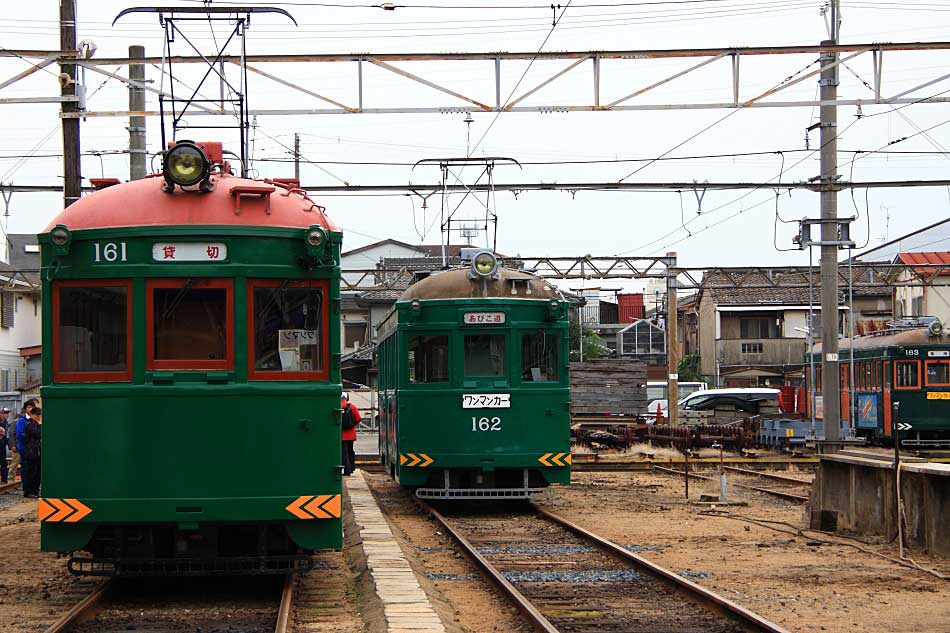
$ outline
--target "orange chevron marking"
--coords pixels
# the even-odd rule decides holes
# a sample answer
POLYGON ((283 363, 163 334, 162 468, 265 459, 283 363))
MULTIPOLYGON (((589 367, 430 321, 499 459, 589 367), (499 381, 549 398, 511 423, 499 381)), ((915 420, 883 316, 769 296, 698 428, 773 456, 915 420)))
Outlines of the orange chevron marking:
POLYGON ((565 454, 563 453, 556 453, 551 459, 555 465, 560 466, 564 466, 563 462, 560 461, 561 457, 565 454))
POLYGON ((77 522, 91 513, 92 509, 76 499, 65 499, 64 501, 75 509, 75 513, 68 517, 64 522, 73 523, 77 522))
POLYGON ((53 522, 57 522, 61 521, 74 512, 73 508, 62 500, 55 498, 51 498, 47 501, 57 508, 57 512, 55 514, 49 517, 46 521, 53 522))
POLYGON ((56 509, 49 502, 44 499, 40 498, 38 501, 38 505, 37 512, 38 520, 42 522, 48 517, 56 511, 56 509))
POLYGON ((422 459, 423 463, 418 464, 420 468, 424 468, 428 466, 434 462, 432 458, 425 454, 419 454, 422 459))
POLYGON ((551 466, 551 465, 547 460, 554 454, 552 453, 547 453, 540 457, 538 461, 544 465, 545 466, 551 466))
POLYGON ((315 518, 322 519, 332 518, 330 517, 332 516, 319 507, 321 505, 330 499, 331 495, 318 495, 311 501, 304 506, 304 510, 312 514, 315 518))
POLYGON ((567 463, 565 464, 571 465, 572 463, 572 456, 569 452, 564 458, 563 461, 567 463))
POLYGON ((287 510, 299 519, 311 519, 314 518, 300 507, 309 501, 314 497, 305 495, 299 497, 285 508, 287 510))
POLYGON ((405 455, 404 454, 400 454, 400 466, 405 465, 405 464, 407 461, 407 459, 405 455))
POLYGON ((412 453, 408 453, 408 457, 411 459, 407 465, 409 467, 414 467, 418 465, 422 461, 420 457, 412 453))
POLYGON ((333 495, 323 506, 324 510, 334 517, 339 518, 341 515, 342 510, 341 505, 341 495, 333 495))

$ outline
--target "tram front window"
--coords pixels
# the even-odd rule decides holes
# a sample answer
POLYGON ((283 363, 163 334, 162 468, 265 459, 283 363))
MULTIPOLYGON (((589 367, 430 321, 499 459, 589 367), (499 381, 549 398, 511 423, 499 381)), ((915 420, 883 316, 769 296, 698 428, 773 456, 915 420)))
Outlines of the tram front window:
POLYGON ((466 377, 486 377, 505 376, 505 336, 492 334, 469 334, 464 337, 464 373, 466 377))
POLYGON ((150 302, 149 323, 150 334, 149 345, 149 357, 150 369, 226 369, 230 367, 232 317, 231 280, 190 279, 150 280, 148 289, 150 302))
POLYGON ((56 288, 58 308, 57 355, 57 372, 123 372, 128 370, 128 287, 124 285, 97 287, 61 286, 56 288))
POLYGON ((523 382, 540 382, 545 381, 549 382, 558 380, 558 337, 554 334, 541 332, 530 334, 523 334, 522 339, 522 360, 521 377, 523 382))
POLYGON ((449 341, 448 336, 442 335, 435 336, 409 336, 409 377, 410 383, 431 383, 448 381, 448 357, 449 341))
POLYGON ((318 372, 323 370, 323 292, 321 288, 292 286, 288 282, 272 287, 257 285, 253 288, 254 318, 253 324, 254 350, 254 371, 299 372, 318 372))

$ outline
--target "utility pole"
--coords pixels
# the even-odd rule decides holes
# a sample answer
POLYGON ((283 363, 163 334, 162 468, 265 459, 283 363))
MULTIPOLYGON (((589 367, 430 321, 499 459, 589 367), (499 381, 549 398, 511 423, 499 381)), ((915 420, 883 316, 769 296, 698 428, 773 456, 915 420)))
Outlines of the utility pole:
MULTIPOLYGON (((81 195, 80 130, 80 120, 76 118, 63 118, 61 122, 62 130, 64 165, 64 208, 80 199, 81 195)), ((76 0, 60 0, 60 49, 64 55, 78 55, 76 37, 76 0)), ((61 96, 68 97, 77 96, 77 69, 74 61, 60 62, 61 96)), ((79 112, 79 102, 63 101, 61 109, 63 113, 79 112)))
POLYGON ((668 373, 668 423, 675 426, 678 422, 678 353, 677 328, 677 291, 676 252, 666 252, 667 262, 667 315, 666 319, 667 339, 668 373))
POLYGON ((300 138, 299 133, 294 133, 294 176, 299 185, 300 179, 300 138))
MULTIPOLYGON (((129 126, 130 180, 136 180, 145 178, 147 174, 146 131, 146 116, 130 115, 129 126)), ((143 112, 145 108, 145 91, 144 87, 145 75, 145 68, 144 63, 138 60, 144 59, 145 53, 144 45, 131 45, 129 49, 129 110, 133 112, 143 112)))
MULTIPOLYGON (((837 106, 824 104, 820 109, 820 163, 821 175, 820 210, 821 242, 820 253, 822 356, 822 393, 824 432, 825 441, 832 443, 828 448, 833 451, 838 449, 832 444, 840 440, 840 385, 838 363, 838 273, 837 154, 837 106)), ((820 55, 820 98, 823 103, 833 103, 837 98, 838 76, 838 53, 825 52, 820 55)), ((831 39, 822 42, 823 47, 836 45, 838 40, 838 0, 831 0, 831 39)))

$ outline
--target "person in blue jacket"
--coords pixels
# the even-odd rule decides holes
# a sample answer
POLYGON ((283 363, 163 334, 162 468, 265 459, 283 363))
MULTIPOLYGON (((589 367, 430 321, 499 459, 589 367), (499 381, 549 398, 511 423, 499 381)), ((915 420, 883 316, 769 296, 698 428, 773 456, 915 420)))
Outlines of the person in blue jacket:
MULTIPOLYGON (((21 474, 25 474, 25 468, 22 467, 22 460, 25 450, 25 429, 26 425, 29 420, 31 411, 39 403, 34 397, 24 402, 21 416, 17 419, 14 427, 15 431, 15 435, 13 442, 21 459, 21 474)), ((27 483, 24 479, 23 484, 23 494, 27 497, 27 483)), ((15 478, 15 471, 13 474, 15 478)))

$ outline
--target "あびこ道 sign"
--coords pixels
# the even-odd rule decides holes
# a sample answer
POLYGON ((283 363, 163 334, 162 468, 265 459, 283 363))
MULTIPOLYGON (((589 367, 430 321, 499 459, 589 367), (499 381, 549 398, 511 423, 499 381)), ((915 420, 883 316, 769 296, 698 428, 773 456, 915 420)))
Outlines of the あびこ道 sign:
POLYGON ((506 316, 504 312, 465 312, 463 315, 463 324, 504 324, 506 316))

